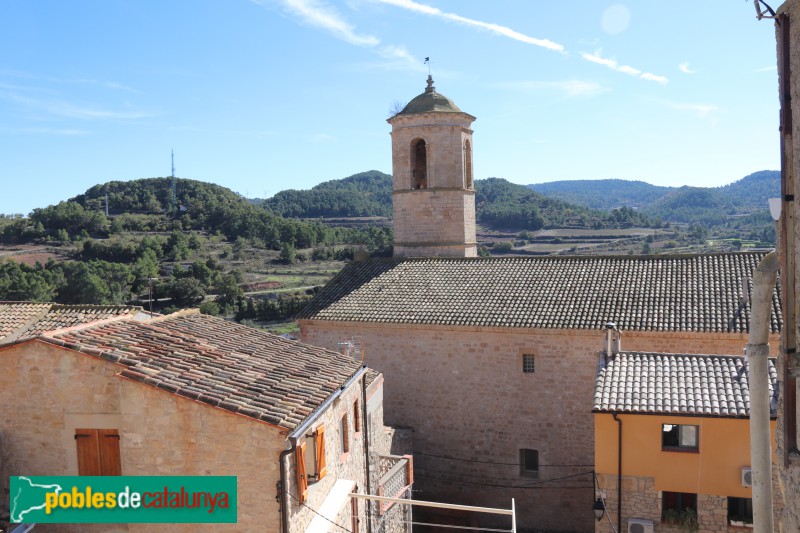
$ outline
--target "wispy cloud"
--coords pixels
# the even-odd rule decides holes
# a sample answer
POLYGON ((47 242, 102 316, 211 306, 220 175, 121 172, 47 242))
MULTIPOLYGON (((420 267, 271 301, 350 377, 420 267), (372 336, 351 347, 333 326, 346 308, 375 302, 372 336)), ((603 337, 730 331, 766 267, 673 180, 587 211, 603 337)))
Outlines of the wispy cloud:
POLYGON ((152 113, 148 113, 139 111, 115 111, 76 105, 62 100, 54 99, 45 99, 33 98, 13 92, 0 92, 0 98, 26 106, 30 108, 45 111, 51 114, 63 117, 82 119, 113 119, 124 120, 146 118, 156 116, 152 113))
POLYGON ((553 90, 562 94, 565 98, 586 97, 590 97, 608 91, 608 88, 596 82, 591 81, 579 80, 547 81, 522 81, 501 83, 496 85, 497 87, 515 90, 553 90))
POLYGON ((276 4, 281 6, 285 13, 301 23, 320 29, 327 32, 336 38, 359 47, 370 49, 379 56, 389 61, 379 65, 384 68, 396 68, 424 70, 421 61, 414 57, 404 46, 382 44, 381 39, 376 36, 360 32, 333 6, 323 0, 249 0, 253 3, 263 7, 276 4))
POLYGON ((582 52, 580 55, 584 60, 604 66, 618 72, 624 73, 641 79, 658 82, 665 85, 669 81, 667 77, 646 72, 631 66, 618 63, 615 59, 601 57, 602 50, 597 50, 593 53, 582 52))
POLYGON ((465 25, 479 28, 521 42, 560 52, 565 52, 564 46, 551 40, 532 37, 516 31, 508 27, 493 23, 486 22, 464 17, 458 14, 445 12, 435 7, 419 3, 412 0, 374 0, 380 3, 391 5, 422 14, 441 18, 465 25))
POLYGON ((694 74, 698 72, 698 70, 691 69, 688 62, 683 62, 678 65, 679 70, 684 73, 689 75, 694 74))
POLYGON ((764 72, 777 71, 777 65, 769 65, 771 66, 767 66, 754 69, 754 72, 764 72))
POLYGON ((660 99, 651 100, 670 109, 681 111, 686 111, 694 114, 699 118, 708 118, 718 111, 720 110, 716 105, 708 104, 701 104, 678 102, 660 99))
POLYGON ((282 4, 286 10, 308 24, 328 31, 338 38, 354 45, 372 47, 380 44, 380 39, 375 36, 357 33, 354 28, 338 11, 335 7, 319 0, 283 0, 282 4))

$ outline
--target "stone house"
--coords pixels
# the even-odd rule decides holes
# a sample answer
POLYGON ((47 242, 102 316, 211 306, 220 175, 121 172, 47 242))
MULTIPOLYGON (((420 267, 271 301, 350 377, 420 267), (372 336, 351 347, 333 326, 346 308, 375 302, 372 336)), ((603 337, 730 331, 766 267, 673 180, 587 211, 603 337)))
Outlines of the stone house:
MULTIPOLYGON (((0 351, 6 378, 0 399, 7 408, 0 417, 4 475, 232 475, 238 478, 238 523, 214 525, 216 531, 328 532, 333 522, 350 531, 366 531, 372 509, 366 503, 350 499, 349 492, 378 493, 378 459, 391 464, 408 460, 388 455, 389 440, 383 426, 383 376, 349 356, 277 337, 255 329, 194 312, 182 312, 141 322, 125 316, 48 332, 3 346, 0 351), (82 436, 101 441, 96 447, 84 448, 82 436)), ((154 525, 130 524, 101 526, 42 526, 54 531, 149 531, 154 525)), ((171 531, 197 531, 198 524, 169 525, 171 531)))
MULTIPOLYGON (((699 531, 713 533, 744 531, 747 524, 753 524, 752 483, 750 464, 750 398, 747 361, 741 356, 672 354, 610 351, 599 358, 593 410, 594 420, 595 464, 598 492, 608 514, 595 524, 595 532, 612 533, 612 523, 621 531, 680 532, 679 521, 695 519, 699 531)), ((778 394, 775 360, 769 360, 769 373, 773 438, 776 425, 778 394)))
MULTIPOLYGON (((361 337, 368 365, 386 376, 386 423, 413 428, 417 499, 507 508, 514 496, 520 528, 560 531, 592 531, 594 440, 592 406, 596 356, 603 347, 598 334, 611 321, 624 332, 626 348, 636 351, 720 354, 740 353, 746 343, 749 320, 749 279, 763 252, 665 256, 476 258, 471 117, 434 90, 430 78, 427 89, 391 120, 393 153, 395 257, 351 263, 336 276, 298 316, 303 342, 332 349, 344 338, 361 337)), ((776 351, 781 318, 778 294, 774 295, 770 338, 776 351)))

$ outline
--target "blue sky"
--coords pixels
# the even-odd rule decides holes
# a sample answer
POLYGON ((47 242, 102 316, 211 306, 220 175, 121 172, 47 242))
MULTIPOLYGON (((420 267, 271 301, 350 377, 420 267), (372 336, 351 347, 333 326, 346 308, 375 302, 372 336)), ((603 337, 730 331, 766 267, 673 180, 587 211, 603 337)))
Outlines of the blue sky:
POLYGON ((301 189, 366 170, 391 171, 390 127, 385 121, 394 102, 406 102, 424 90, 428 58, 437 89, 474 117, 474 166, 476 178, 499 177, 524 184, 564 179, 633 178, 661 185, 719 186, 758 170, 779 168, 778 93, 773 22, 757 19, 751 0, 705 0, 701 2, 489 0, 86 0, 2 0, 0 8, 0 213, 24 213, 71 197, 98 183, 170 175, 170 149, 175 151, 176 176, 219 183, 249 197, 266 197, 288 188, 301 189))

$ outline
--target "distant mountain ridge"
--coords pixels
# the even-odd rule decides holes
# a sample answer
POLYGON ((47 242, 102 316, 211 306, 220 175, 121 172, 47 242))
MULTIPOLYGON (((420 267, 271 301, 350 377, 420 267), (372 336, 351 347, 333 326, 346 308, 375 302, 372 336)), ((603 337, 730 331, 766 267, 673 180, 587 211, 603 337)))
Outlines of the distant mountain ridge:
MULTIPOLYGON (((780 171, 765 170, 756 172, 725 186, 710 188, 685 186, 679 187, 656 186, 645 182, 616 179, 592 180, 566 180, 527 185, 530 189, 550 197, 595 209, 608 210, 625 206, 643 210, 656 216, 669 215, 669 211, 675 209, 736 208, 737 214, 750 213, 767 209, 767 198, 780 196, 780 171)), ((673 219, 672 215, 661 218, 673 219)))
MULTIPOLYGON (((476 199, 476 214, 478 222, 490 228, 510 228, 536 230, 546 225, 586 225, 614 227, 636 224, 649 224, 644 216, 632 210, 611 214, 543 195, 524 186, 499 178, 489 178, 475 181, 476 199)), ((388 218, 392 216, 392 176, 373 170, 336 180, 326 181, 308 190, 285 190, 266 200, 249 200, 277 215, 285 217, 309 218, 366 217, 379 216, 388 218)))

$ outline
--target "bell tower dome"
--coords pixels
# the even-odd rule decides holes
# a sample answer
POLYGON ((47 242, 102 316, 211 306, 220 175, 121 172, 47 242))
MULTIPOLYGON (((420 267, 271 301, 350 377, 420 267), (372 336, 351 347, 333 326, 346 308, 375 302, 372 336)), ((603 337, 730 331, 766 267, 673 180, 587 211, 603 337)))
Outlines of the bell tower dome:
POLYGON ((472 131, 470 127, 475 117, 463 112, 448 98, 437 92, 429 74, 425 91, 410 101, 402 111, 387 120, 392 127, 394 254, 399 257, 477 257, 475 211, 475 194, 472 170, 472 131))

